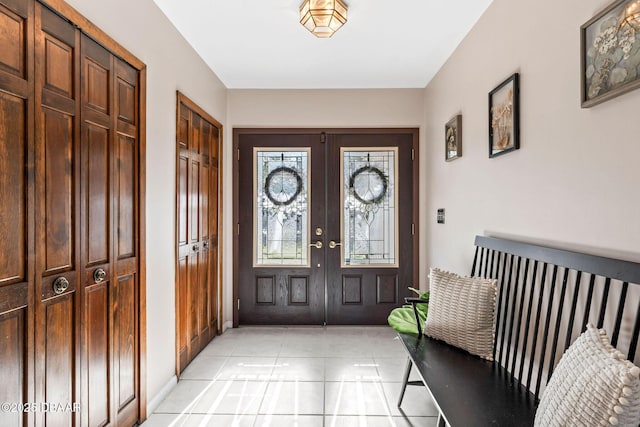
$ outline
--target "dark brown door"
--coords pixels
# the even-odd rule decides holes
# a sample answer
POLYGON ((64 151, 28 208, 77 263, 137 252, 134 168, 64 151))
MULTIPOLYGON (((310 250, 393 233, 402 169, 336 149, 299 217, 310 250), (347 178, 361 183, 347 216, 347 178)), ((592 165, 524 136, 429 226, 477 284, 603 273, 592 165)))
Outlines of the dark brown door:
MULTIPOLYGON (((32 353, 33 349, 33 319, 34 278, 33 249, 33 178, 31 169, 33 162, 33 93, 31 87, 33 80, 33 37, 27 35, 33 31, 33 5, 21 0, 1 1, 0 8, 0 362, 0 402, 28 402, 33 400, 34 393, 32 353)), ((0 416, 6 425, 21 426, 26 422, 28 414, 4 411, 0 416)))
POLYGON ((237 276, 239 299, 239 319, 241 324, 323 324, 325 316, 325 255, 324 246, 325 213, 324 160, 326 147, 319 133, 274 134, 254 133, 250 132, 239 134, 239 245, 237 276))
POLYGON ((385 324, 390 311, 404 302, 404 297, 409 295, 408 287, 413 286, 414 236, 413 163, 412 156, 415 133, 405 132, 384 132, 378 133, 329 134, 329 166, 340 173, 329 173, 327 177, 328 197, 326 206, 327 212, 327 324, 385 324))
POLYGON ((401 304, 414 280, 414 189, 413 152, 417 139, 417 130, 298 131, 241 129, 235 131, 235 140, 239 150, 238 175, 238 250, 237 265, 238 319, 240 324, 384 324, 391 309, 401 304))
POLYGON ((213 338, 217 332, 218 289, 217 285, 218 259, 218 157, 221 126, 217 123, 196 111, 196 106, 183 95, 178 94, 178 124, 177 147, 178 153, 177 176, 177 264, 176 293, 177 353, 178 373, 182 372, 187 365, 213 338))

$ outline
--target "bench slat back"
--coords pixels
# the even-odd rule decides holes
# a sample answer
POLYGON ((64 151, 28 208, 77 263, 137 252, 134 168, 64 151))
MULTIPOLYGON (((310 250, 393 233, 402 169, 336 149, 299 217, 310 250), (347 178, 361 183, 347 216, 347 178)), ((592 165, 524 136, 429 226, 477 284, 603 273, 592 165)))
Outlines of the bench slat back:
POLYGON ((562 354, 585 329, 588 322, 606 330, 613 345, 638 366, 639 362, 638 336, 640 329, 640 263, 626 261, 491 237, 476 236, 472 275, 496 279, 498 284, 494 349, 494 360, 510 372, 513 379, 523 384, 539 398, 562 354))

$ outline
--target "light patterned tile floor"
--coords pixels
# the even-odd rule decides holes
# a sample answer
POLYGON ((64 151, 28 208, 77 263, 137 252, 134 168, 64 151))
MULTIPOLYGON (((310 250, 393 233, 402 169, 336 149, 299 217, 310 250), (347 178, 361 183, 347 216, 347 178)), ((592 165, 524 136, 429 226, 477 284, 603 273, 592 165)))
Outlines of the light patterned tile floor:
POLYGON ((344 427, 348 426, 367 427, 395 426, 400 427, 429 427, 437 425, 437 410, 428 393, 423 387, 408 387, 401 409, 396 406, 406 360, 405 352, 391 327, 336 327, 243 327, 229 330, 212 341, 184 371, 178 384, 142 426, 147 427, 235 426, 242 427, 344 427))

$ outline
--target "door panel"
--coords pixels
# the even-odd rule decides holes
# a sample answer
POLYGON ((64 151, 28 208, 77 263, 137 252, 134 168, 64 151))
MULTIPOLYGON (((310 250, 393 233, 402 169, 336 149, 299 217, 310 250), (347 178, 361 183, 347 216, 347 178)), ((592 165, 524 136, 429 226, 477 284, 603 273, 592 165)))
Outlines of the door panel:
MULTIPOLYGON (((78 43, 73 26, 45 8, 36 5, 36 79, 36 162, 36 255, 36 284, 37 294, 35 310, 35 355, 36 401, 69 403, 80 402, 77 359, 78 330, 75 326, 81 322, 78 314, 79 292, 78 264, 79 244, 78 212, 79 168, 77 118, 77 73, 74 66, 78 43)), ((77 425, 80 416, 78 412, 35 413, 36 424, 56 426, 77 425)))
POLYGON ((3 219, 0 223, 0 252, 2 256, 0 260, 0 286, 6 286, 15 283, 23 283, 27 281, 27 275, 26 244, 27 240, 26 177, 26 159, 27 141, 25 132, 26 124, 26 101, 20 97, 0 92, 0 110, 4 112, 0 117, 0 140, 7 143, 0 144, 0 198, 3 202, 0 206, 0 215, 3 219))
POLYGON ((113 94, 113 108, 111 115, 116 131, 113 143, 114 157, 113 174, 115 181, 113 189, 114 210, 111 233, 113 237, 113 283, 117 284, 111 304, 114 326, 113 363, 114 381, 113 387, 116 425, 133 425, 137 419, 139 380, 138 364, 139 356, 139 284, 137 243, 139 238, 137 220, 139 214, 138 185, 138 160, 137 95, 138 80, 136 70, 112 55, 111 60, 115 71, 109 93, 113 94))
POLYGON ((410 295, 408 287, 413 285, 413 184, 412 151, 415 134, 407 132, 391 133, 380 132, 375 134, 335 134, 329 136, 330 163, 337 166, 341 173, 328 175, 328 238, 341 244, 333 248, 329 247, 327 257, 327 287, 328 291, 327 324, 385 324, 390 311, 403 303, 404 297, 410 295))
MULTIPOLYGON (((26 1, 20 0, 3 1, 0 5, 0 142, 0 219, 0 314, 0 402, 27 402, 33 399, 32 330, 32 305, 34 288, 33 263, 33 130, 33 96, 28 83, 33 82, 33 37, 28 35, 33 31, 33 11, 26 1)), ((17 412, 3 412, 2 422, 12 426, 21 426, 26 424, 29 415, 17 412)))
POLYGON ((0 254, 0 361, 1 401, 70 404, 73 411, 43 411, 4 414, 1 424, 39 426, 108 425, 133 425, 137 419, 138 357, 137 219, 138 215, 138 72, 83 34, 77 26, 35 0, 0 0, 0 139, 7 142, 0 146, 0 254), (118 293, 113 283, 119 278, 128 285, 118 293), (104 270, 104 276, 93 274, 99 269, 104 270), (118 412, 115 407, 116 402, 123 408, 118 412), (122 319, 129 324, 116 325, 122 319))
POLYGON ((218 178, 217 159, 211 156, 218 151, 220 129, 206 118, 206 114, 182 95, 178 95, 176 187, 177 185, 176 212, 176 243, 177 247, 176 276, 176 315, 177 369, 179 374, 187 365, 215 335, 217 331, 217 241, 218 225, 217 204, 218 178))
POLYGON ((109 281, 85 287, 85 318, 92 327, 86 329, 86 352, 87 394, 86 401, 91 402, 88 406, 88 425, 106 425, 110 419, 109 368, 109 302, 110 298, 109 291, 109 281))
MULTIPOLYGON (((77 402, 75 380, 75 362, 74 358, 75 346, 74 320, 75 316, 75 299, 73 295, 69 294, 44 302, 45 319, 43 331, 44 335, 44 374, 42 378, 45 390, 43 402, 53 402, 68 403, 77 402)), ((70 411, 50 412, 44 412, 46 426, 69 426, 74 425, 74 413, 70 411)))
POLYGON ((413 282, 414 239, 413 172, 412 152, 417 141, 417 130, 367 130, 339 131, 329 134, 318 132, 243 129, 234 135, 239 149, 238 174, 238 193, 239 255, 236 269, 239 303, 238 318, 240 324, 384 324, 390 311, 401 304, 413 282), (297 198, 295 176, 302 169, 291 162, 297 150, 309 150, 311 159, 308 209, 310 213, 309 226, 298 220, 297 231, 287 233, 287 224, 292 224, 292 217, 302 218, 293 200, 297 198), (306 232, 310 233, 296 253, 282 249, 306 232), (308 245, 310 262, 303 257, 308 245))
MULTIPOLYGON (((25 339, 27 335, 26 308, 0 315, 0 360, 4 361, 0 365, 0 375, 3 385, 0 389, 0 402, 26 402, 27 378, 27 367, 25 339)), ((2 421, 12 426, 22 426, 23 414, 17 412, 8 412, 4 411, 2 421)))
POLYGON ((238 212, 240 257, 237 272, 239 286, 238 293, 240 301, 239 319, 242 324, 322 324, 324 320, 325 288, 324 250, 320 247, 324 240, 325 217, 323 209, 311 209, 310 206, 323 206, 325 198, 323 165, 325 156, 325 147, 319 134, 284 134, 271 135, 247 133, 241 135, 240 146, 239 174, 240 178, 238 195, 241 207, 238 212))

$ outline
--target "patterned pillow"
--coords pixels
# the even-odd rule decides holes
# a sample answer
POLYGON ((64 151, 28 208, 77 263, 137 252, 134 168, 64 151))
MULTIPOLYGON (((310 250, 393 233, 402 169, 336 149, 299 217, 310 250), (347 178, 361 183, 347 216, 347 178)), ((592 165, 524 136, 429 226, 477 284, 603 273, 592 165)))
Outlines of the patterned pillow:
POLYGON ((567 349, 555 370, 543 394, 536 413, 534 426, 596 426, 605 425, 638 426, 640 422, 640 369, 625 358, 623 354, 611 346, 604 330, 599 330, 589 324, 586 331, 567 349))
POLYGON ((493 360, 493 347, 495 327, 494 322, 494 315, 496 303, 497 284, 496 280, 462 276, 452 273, 432 268, 430 274, 430 293, 429 312, 426 320, 424 332, 427 336, 440 340, 488 360, 493 360))

